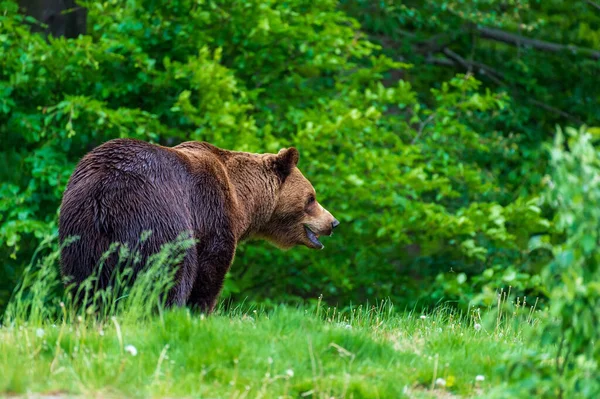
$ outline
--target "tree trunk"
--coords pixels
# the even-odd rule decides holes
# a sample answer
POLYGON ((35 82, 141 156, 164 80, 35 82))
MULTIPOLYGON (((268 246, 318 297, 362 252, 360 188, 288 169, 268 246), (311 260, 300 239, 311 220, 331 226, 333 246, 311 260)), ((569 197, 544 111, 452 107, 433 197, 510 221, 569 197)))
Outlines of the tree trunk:
POLYGON ((77 6, 75 0, 19 0, 19 6, 24 13, 36 19, 41 24, 34 24, 31 30, 41 32, 47 35, 51 35, 55 37, 62 36, 69 38, 73 38, 86 33, 87 13, 87 9, 77 6))

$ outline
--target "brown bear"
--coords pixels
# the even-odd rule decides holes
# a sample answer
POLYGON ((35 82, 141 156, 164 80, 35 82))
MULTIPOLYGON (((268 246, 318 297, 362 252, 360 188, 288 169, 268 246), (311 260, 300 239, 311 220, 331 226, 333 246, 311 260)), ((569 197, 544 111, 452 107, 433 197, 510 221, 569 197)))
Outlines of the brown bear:
MULTIPOLYGON (((174 147, 166 147, 132 139, 113 139, 94 149, 82 158, 71 177, 63 196, 59 221, 59 236, 61 244, 70 237, 79 237, 72 243, 61 247, 61 273, 77 285, 97 271, 99 260, 114 242, 137 246, 144 231, 151 231, 150 237, 138 248, 143 259, 160 250, 162 245, 173 241, 183 232, 190 232, 197 244, 187 252, 175 275, 175 284, 168 296, 167 305, 190 305, 211 313, 221 290, 225 275, 233 260, 237 244, 243 240, 253 238, 266 239, 283 249, 302 244, 310 248, 323 249, 319 236, 330 235, 339 222, 317 202, 314 188, 297 167, 299 155, 295 148, 282 149, 278 154, 257 154, 224 150, 205 142, 185 142, 174 147)), ((109 262, 103 265, 102 273, 108 275, 116 265, 109 262)), ((99 279, 101 285, 109 285, 108 279, 99 279)), ((142 268, 144 262, 138 262, 134 269, 142 268)))

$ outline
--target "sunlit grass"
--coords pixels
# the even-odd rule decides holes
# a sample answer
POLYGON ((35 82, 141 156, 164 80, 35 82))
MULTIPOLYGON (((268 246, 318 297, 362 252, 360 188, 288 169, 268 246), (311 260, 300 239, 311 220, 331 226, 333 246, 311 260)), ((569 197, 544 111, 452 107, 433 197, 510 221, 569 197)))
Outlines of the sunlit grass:
POLYGON ((149 268, 151 278, 143 278, 130 290, 96 294, 87 308, 77 309, 67 296, 55 297, 57 274, 55 270, 56 257, 52 253, 35 262, 18 289, 0 328, 0 394, 23 395, 31 393, 106 397, 317 398, 480 397, 503 381, 500 365, 505 354, 527 349, 525 334, 537 321, 531 307, 516 306, 501 295, 497 307, 460 314, 450 308, 439 308, 430 313, 399 312, 388 302, 339 310, 322 305, 304 308, 277 307, 269 310, 258 310, 241 306, 227 310, 220 309, 209 317, 185 309, 163 310, 164 295, 152 285, 169 286, 157 277, 157 270, 174 256, 164 256, 149 268))

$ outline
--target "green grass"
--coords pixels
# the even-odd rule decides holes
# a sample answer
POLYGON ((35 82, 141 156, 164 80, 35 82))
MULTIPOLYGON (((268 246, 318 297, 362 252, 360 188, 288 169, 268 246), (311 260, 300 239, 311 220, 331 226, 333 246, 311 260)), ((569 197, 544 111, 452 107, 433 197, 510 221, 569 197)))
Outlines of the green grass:
POLYGON ((497 307, 481 312, 475 310, 461 315, 449 308, 440 308, 429 314, 398 312, 389 303, 339 310, 319 305, 307 308, 278 307, 267 311, 241 307, 226 311, 220 310, 208 317, 182 309, 164 310, 161 304, 165 297, 157 287, 167 287, 170 276, 163 273, 169 260, 177 260, 176 254, 161 254, 132 288, 98 293, 92 281, 88 286, 93 299, 89 307, 77 310, 69 296, 59 292, 60 283, 56 269, 57 255, 55 251, 32 262, 7 309, 0 332, 0 397, 51 394, 55 397, 145 397, 242 398, 428 398, 485 397, 504 383, 503 357, 533 348, 524 337, 536 325, 533 309, 507 302, 505 294, 497 307))
POLYGON ((147 397, 254 398, 260 397, 365 398, 440 397, 443 392, 465 397, 479 397, 492 387, 503 382, 498 367, 505 354, 523 348, 523 326, 516 330, 506 325, 499 331, 476 330, 473 324, 455 317, 447 311, 439 311, 423 319, 417 314, 392 315, 386 307, 369 311, 359 310, 345 314, 317 316, 315 311, 282 307, 269 312, 233 312, 204 317, 182 309, 166 312, 141 322, 115 317, 104 322, 92 321, 53 324, 47 321, 36 325, 16 325, 0 328, 0 392, 7 394, 22 394, 34 392, 61 392, 86 396, 147 397), (434 384, 439 377, 446 381, 446 387, 434 384), (136 356, 125 349, 130 345, 136 348, 136 356), (478 375, 485 376, 484 382, 475 382, 478 375))

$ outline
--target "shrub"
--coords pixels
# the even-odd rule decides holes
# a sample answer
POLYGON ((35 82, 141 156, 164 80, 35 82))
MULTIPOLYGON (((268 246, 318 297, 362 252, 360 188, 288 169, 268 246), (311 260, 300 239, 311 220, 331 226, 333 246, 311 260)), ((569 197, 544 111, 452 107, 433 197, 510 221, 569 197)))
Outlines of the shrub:
POLYGON ((555 228, 564 235, 564 240, 553 247, 554 259, 543 271, 542 276, 549 302, 549 319, 543 328, 535 330, 531 339, 545 343, 545 349, 514 360, 510 369, 514 384, 513 394, 534 396, 542 398, 596 398, 600 393, 600 333, 597 327, 600 316, 600 254, 599 250, 600 230, 600 154, 593 144, 593 137, 583 128, 579 131, 568 127, 564 133, 559 129, 551 154, 552 176, 548 181, 549 188, 544 199, 556 210, 555 228))

